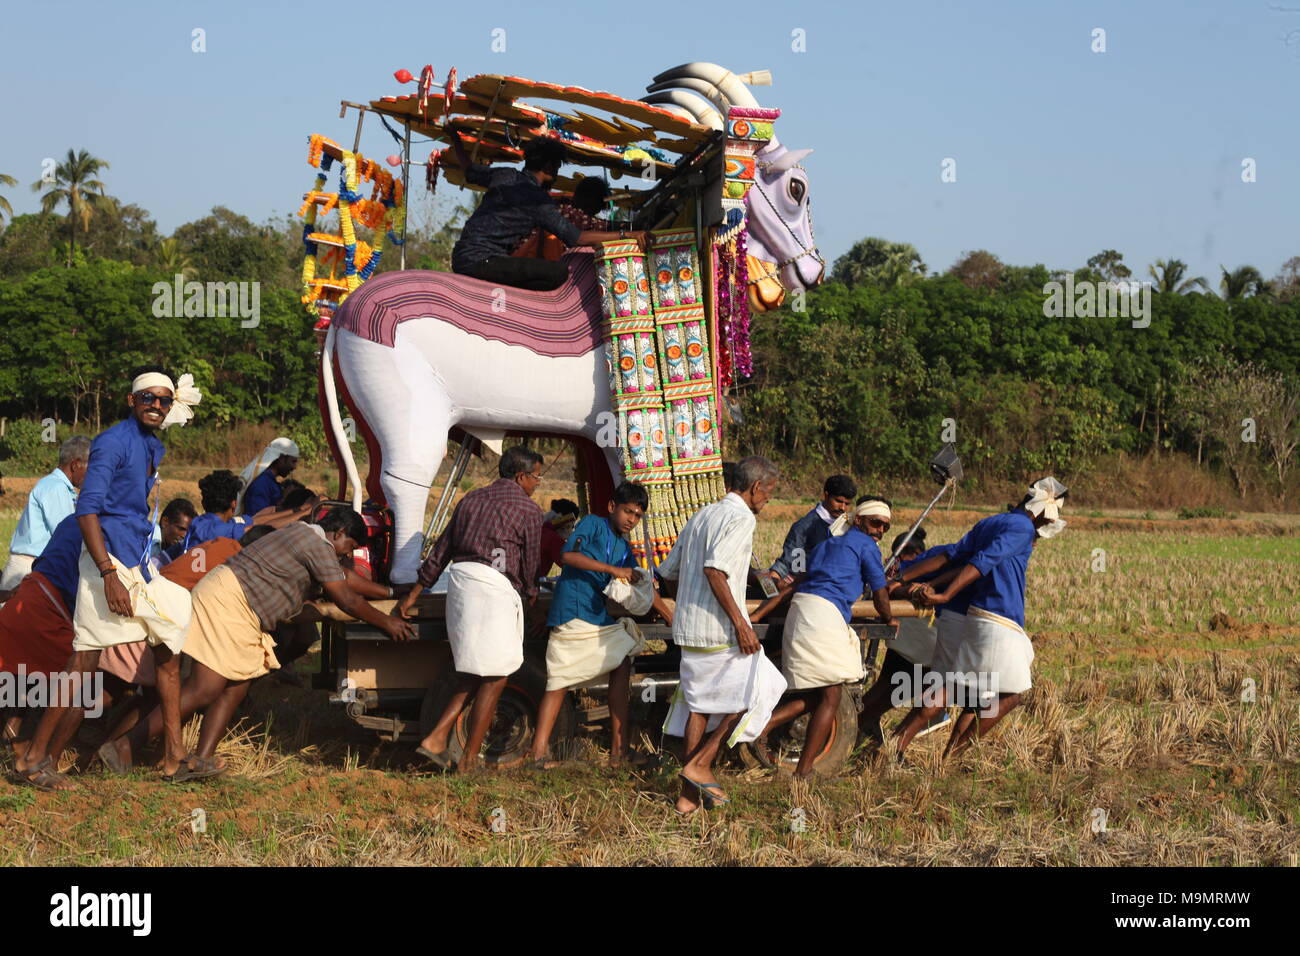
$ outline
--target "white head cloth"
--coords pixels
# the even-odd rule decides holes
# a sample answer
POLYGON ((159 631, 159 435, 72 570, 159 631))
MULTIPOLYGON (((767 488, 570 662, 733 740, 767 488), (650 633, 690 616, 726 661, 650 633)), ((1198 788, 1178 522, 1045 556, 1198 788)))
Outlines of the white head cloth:
POLYGON ((135 392, 156 387, 163 387, 172 392, 173 403, 160 427, 165 429, 173 425, 184 425, 194 417, 190 407, 201 402, 201 392, 193 383, 193 375, 184 373, 175 384, 166 374, 155 372, 146 372, 136 377, 132 382, 131 391, 135 392))
POLYGON ((833 537, 845 534, 854 523, 857 517, 880 517, 886 520, 892 520, 890 507, 885 503, 876 499, 867 499, 850 511, 847 511, 835 520, 830 527, 830 533, 833 537))
MULTIPOLYGON (((240 473, 244 489, 273 462, 282 455, 287 455, 296 458, 300 456, 300 450, 297 444, 287 437, 278 437, 267 445, 258 458, 249 463, 240 473)), ((239 499, 242 506, 242 491, 239 499)))
POLYGON ((1035 517, 1045 516, 1049 519, 1054 520, 1058 519, 1060 507, 1067 492, 1066 487, 1054 478, 1049 476, 1038 480, 1030 486, 1028 492, 1030 499, 1024 504, 1025 510, 1035 517))

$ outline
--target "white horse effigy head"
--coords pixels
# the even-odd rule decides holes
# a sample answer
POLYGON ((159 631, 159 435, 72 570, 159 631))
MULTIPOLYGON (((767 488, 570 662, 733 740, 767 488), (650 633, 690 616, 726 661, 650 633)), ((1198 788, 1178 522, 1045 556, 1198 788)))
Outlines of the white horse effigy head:
MULTIPOLYGON (((750 307, 759 312, 778 307, 790 291, 812 288, 824 279, 825 264, 816 247, 811 224, 809 183, 802 162, 812 149, 789 150, 772 135, 754 155, 753 186, 744 196, 750 307)), ((644 101, 675 112, 698 123, 726 131, 729 139, 736 135, 736 123, 747 124, 749 116, 737 118, 732 111, 748 114, 762 110, 746 85, 769 85, 771 76, 765 71, 736 75, 713 63, 691 63, 657 74, 644 101)))

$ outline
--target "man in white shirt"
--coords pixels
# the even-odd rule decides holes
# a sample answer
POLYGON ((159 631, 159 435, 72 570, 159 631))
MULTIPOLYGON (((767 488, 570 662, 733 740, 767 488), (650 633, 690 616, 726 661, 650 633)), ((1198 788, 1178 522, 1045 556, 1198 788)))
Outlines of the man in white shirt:
POLYGON ((74 511, 77 492, 85 478, 91 441, 86 436, 73 436, 60 445, 58 466, 36 483, 29 496, 10 543, 10 556, 0 577, 0 590, 7 591, 16 589, 46 545, 58 524, 74 511))
POLYGON ((738 462, 726 497, 694 514, 684 526, 674 548, 657 570, 662 577, 678 581, 672 639, 682 649, 681 683, 665 724, 665 731, 685 738, 687 758, 681 772, 682 786, 675 810, 684 815, 728 801, 712 770, 721 745, 754 739, 764 728, 785 687, 785 680, 764 654, 745 610, 745 587, 751 559, 755 516, 772 497, 779 475, 776 465, 759 455, 738 462))

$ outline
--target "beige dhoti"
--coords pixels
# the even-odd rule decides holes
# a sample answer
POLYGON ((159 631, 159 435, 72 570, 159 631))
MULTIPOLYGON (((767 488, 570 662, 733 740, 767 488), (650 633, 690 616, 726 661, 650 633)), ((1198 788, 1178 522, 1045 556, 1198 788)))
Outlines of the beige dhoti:
POLYGON ((1022 693, 1032 686, 1030 670, 1034 655, 1032 644, 1024 630, 1015 621, 973 606, 966 613, 965 638, 954 658, 951 677, 957 688, 957 694, 967 699, 957 701, 965 706, 985 706, 999 694, 1022 693))
POLYGON ((452 564, 447 573, 446 621, 455 670, 459 673, 488 677, 503 677, 513 673, 523 664, 523 606, 519 595, 504 574, 482 563, 465 561, 452 564))
POLYGON ((946 675, 953 671, 953 662, 965 638, 966 615, 962 613, 949 610, 941 610, 936 620, 936 643, 929 666, 935 672, 946 675))
POLYGON ((898 633, 896 638, 887 647, 909 662, 924 667, 930 667, 934 658, 937 641, 937 629, 932 617, 916 617, 898 619, 898 633))
POLYGON ((280 666, 275 656, 272 636, 262 630, 259 618, 249 605, 238 578, 229 567, 222 565, 209 572, 193 589, 193 618, 185 639, 184 651, 193 659, 231 681, 243 681, 259 677, 280 666))
POLYGON ((575 619, 551 629, 546 654, 547 678, 546 691, 579 687, 610 673, 644 646, 644 637, 638 625, 629 618, 620 618, 613 625, 599 626, 580 619, 575 619))
POLYGON ((0 591, 11 591, 16 590, 20 583, 31 571, 36 556, 16 553, 11 553, 0 575, 0 591))
POLYGON ((174 653, 181 652, 191 615, 190 591, 157 574, 146 582, 139 567, 127 568, 110 554, 119 579, 128 590, 132 603, 133 617, 123 617, 109 609, 100 572, 84 545, 79 562, 79 577, 73 621, 75 633, 73 651, 102 650, 112 646, 144 641, 152 646, 165 645, 174 653))
POLYGON ((839 609, 829 600, 816 594, 796 593, 793 597, 786 617, 783 634, 782 671, 791 690, 805 690, 861 680, 865 674, 861 640, 845 621, 839 609))

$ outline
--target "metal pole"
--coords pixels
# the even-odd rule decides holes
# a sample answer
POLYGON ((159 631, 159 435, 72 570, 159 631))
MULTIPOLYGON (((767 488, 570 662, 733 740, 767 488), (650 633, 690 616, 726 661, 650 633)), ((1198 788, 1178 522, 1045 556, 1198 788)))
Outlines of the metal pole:
POLYGON ((411 134, 410 123, 406 122, 404 126, 403 161, 403 195, 406 206, 406 214, 403 218, 402 225, 402 242, 399 248, 399 268, 403 271, 406 267, 406 247, 407 225, 411 211, 411 194, 409 182, 411 134))
POLYGON ((426 530, 422 553, 422 557, 426 557, 432 546, 437 534, 441 532, 445 515, 455 494, 456 489, 466 470, 475 439, 468 436, 461 445, 453 462, 451 471, 442 491, 437 505, 426 530))
POLYGON ((896 565, 901 555, 917 529, 942 497, 955 483, 954 478, 948 478, 943 486, 923 512, 911 526, 897 548, 884 567, 884 572, 887 577, 896 565))

